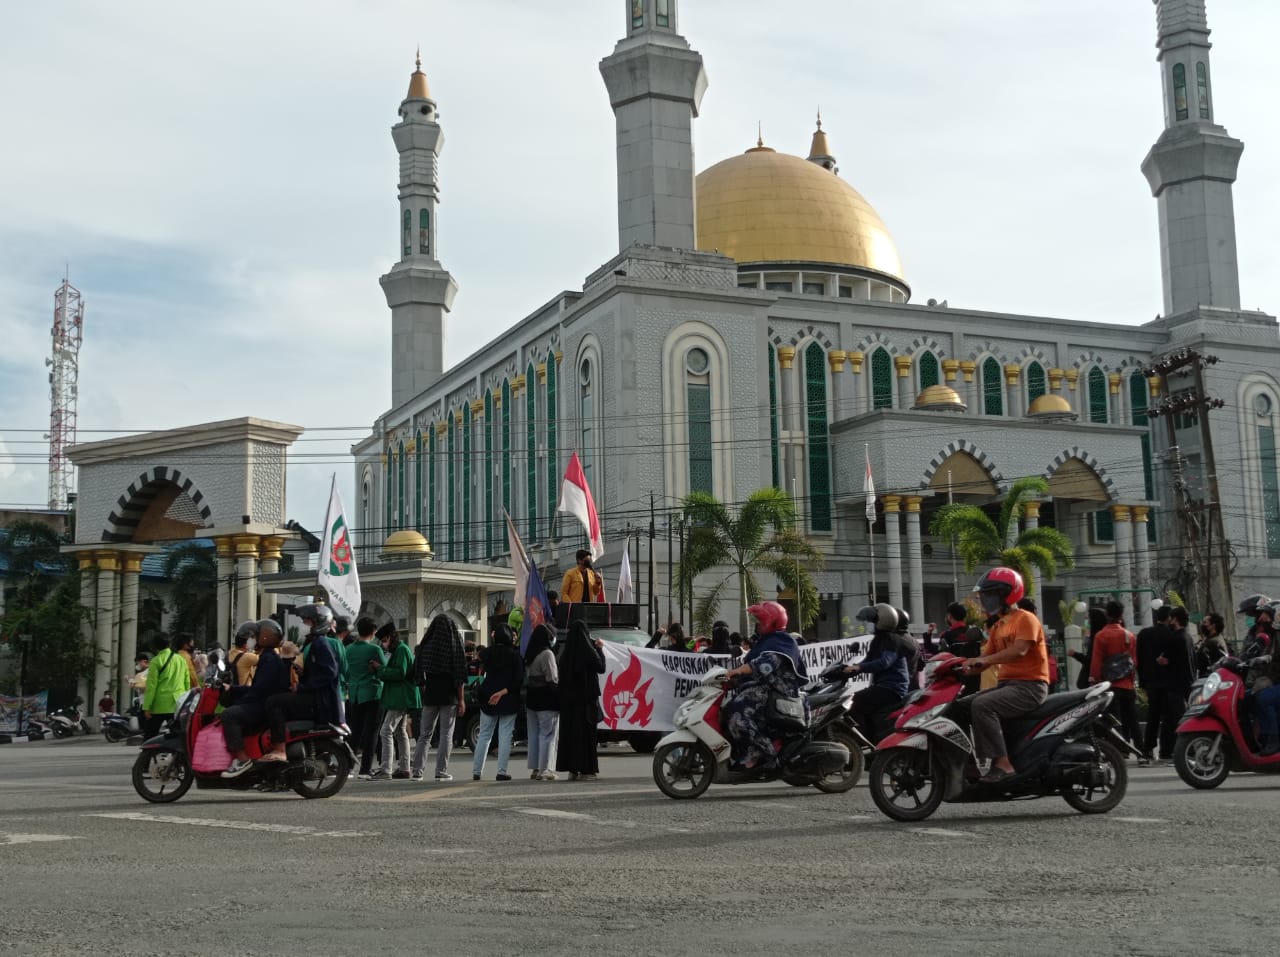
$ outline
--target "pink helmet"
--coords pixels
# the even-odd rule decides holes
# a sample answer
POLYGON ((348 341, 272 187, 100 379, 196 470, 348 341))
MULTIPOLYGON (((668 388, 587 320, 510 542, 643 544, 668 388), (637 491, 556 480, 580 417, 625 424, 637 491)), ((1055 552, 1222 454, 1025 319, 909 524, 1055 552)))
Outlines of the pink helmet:
POLYGON ((765 601, 748 608, 748 613, 758 621, 760 633, 765 634, 785 630, 788 619, 788 615, 784 607, 774 601, 765 601))

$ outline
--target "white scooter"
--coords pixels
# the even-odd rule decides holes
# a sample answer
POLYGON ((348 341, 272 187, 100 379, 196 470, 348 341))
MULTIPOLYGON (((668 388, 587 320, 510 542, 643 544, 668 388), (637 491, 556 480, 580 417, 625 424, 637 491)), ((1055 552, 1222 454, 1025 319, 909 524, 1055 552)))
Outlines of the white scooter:
POLYGON ((773 744, 779 760, 776 771, 734 771, 729 768, 731 745, 721 728, 721 707, 727 692, 728 671, 717 667, 706 672, 699 685, 677 709, 674 718, 675 730, 661 739, 653 757, 653 779, 662 792, 673 799, 699 798, 713 784, 742 784, 779 779, 795 786, 811 785, 829 794, 848 790, 851 770, 849 748, 831 741, 815 741, 806 720, 804 698, 772 697, 768 708, 769 719, 777 734, 773 744))

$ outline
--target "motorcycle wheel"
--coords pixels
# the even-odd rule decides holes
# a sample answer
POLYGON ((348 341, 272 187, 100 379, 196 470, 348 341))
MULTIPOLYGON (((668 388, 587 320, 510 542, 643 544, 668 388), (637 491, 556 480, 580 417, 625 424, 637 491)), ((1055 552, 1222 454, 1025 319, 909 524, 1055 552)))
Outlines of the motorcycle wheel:
POLYGON ((64 739, 72 736, 74 732, 72 728, 68 726, 59 725, 54 725, 53 732, 55 738, 64 739))
POLYGON ((824 793, 834 794, 847 792, 856 786, 860 779, 864 768, 864 758, 854 736, 839 728, 826 732, 825 739, 844 746, 848 749, 850 756, 849 760, 841 771, 830 774, 814 782, 814 787, 824 793))
POLYGON ((351 772, 351 759, 348 750, 335 742, 324 739, 319 739, 310 743, 309 753, 302 766, 303 780, 294 786, 294 792, 305 798, 314 799, 331 797, 342 789, 351 772))
POLYGON ((140 753, 132 768, 132 782, 136 792, 145 800, 152 803, 170 803, 182 797, 193 783, 194 775, 186 754, 178 750, 166 749, 147 749, 140 753))
POLYGON ((464 741, 466 748, 474 753, 478 740, 480 721, 479 714, 468 717, 465 727, 464 736, 464 741))
POLYGON ((1095 745, 1099 752, 1107 775, 1107 783, 1101 787, 1072 784, 1066 786, 1061 793, 1067 804, 1081 813, 1092 814, 1109 812, 1123 800, 1127 789, 1127 768, 1124 755, 1113 744, 1099 740, 1095 745))
POLYGON ((653 757, 653 779, 663 794, 673 799, 690 799, 699 797, 708 789, 715 775, 716 762, 715 757, 709 748, 701 742, 688 743, 680 742, 659 747, 653 757))
POLYGON ((113 743, 118 743, 125 740, 130 736, 131 732, 114 725, 108 725, 104 730, 104 735, 107 741, 113 743))
POLYGON ((932 815, 943 802, 944 786, 934 772, 929 751, 913 748, 894 748, 877 753, 870 768, 869 789, 874 802, 880 811, 894 820, 906 822, 922 821, 932 815))
POLYGON ((1230 772, 1224 743, 1220 742, 1214 762, 1205 763, 1205 756, 1212 748, 1216 736, 1211 734, 1184 734, 1177 736, 1173 758, 1174 765, 1181 779, 1191 787, 1206 790, 1216 788, 1226 780, 1230 772))

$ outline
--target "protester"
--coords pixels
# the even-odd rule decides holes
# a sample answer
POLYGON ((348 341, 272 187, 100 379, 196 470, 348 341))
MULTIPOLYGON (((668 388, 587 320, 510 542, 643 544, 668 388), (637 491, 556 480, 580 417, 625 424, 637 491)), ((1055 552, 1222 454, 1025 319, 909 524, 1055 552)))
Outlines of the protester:
POLYGON ((1076 660, 1081 666, 1076 683, 1077 689, 1084 690, 1089 686, 1092 667, 1092 659, 1095 637, 1103 628, 1107 627, 1108 620, 1104 610, 1096 606, 1091 606, 1088 611, 1089 625, 1089 633, 1084 642, 1083 651, 1069 651, 1068 656, 1076 660))
POLYGON ((372 776, 372 763, 375 756, 377 736, 380 724, 379 718, 382 682, 378 672, 387 663, 387 658, 379 643, 374 639, 375 623, 371 618, 363 617, 357 620, 357 639, 347 649, 346 675, 349 700, 352 706, 348 712, 348 720, 352 727, 355 749, 360 759, 359 779, 369 780, 372 776))
POLYGON ((238 627, 233 640, 233 649, 229 661, 232 685, 245 686, 251 685, 259 657, 249 644, 257 639, 259 632, 259 625, 257 621, 246 621, 238 627))
POLYGON ((467 674, 467 662, 458 628, 448 616, 439 613, 431 622, 417 650, 414 666, 415 679, 420 690, 422 706, 418 737, 412 758, 410 773, 413 780, 423 780, 423 769, 434 730, 439 728, 434 780, 449 781, 453 779, 448 769, 456 720, 466 713, 464 690, 467 674))
POLYGON ((382 683, 381 702, 384 714, 380 729, 381 759, 379 768, 372 776, 373 780, 409 779, 410 747, 407 718, 410 711, 421 709, 421 697, 413 679, 413 654, 393 627, 384 626, 377 634, 384 639, 389 659, 385 665, 376 665, 382 683), (397 767, 393 774, 390 769, 394 760, 397 767))
POLYGON ((554 633, 543 624, 532 630, 524 658, 528 682, 526 705, 528 748, 528 767, 534 780, 557 780, 554 770, 559 719, 558 665, 553 650, 556 640, 554 633))
MULTIPOLYGON (((172 718, 178 699, 193 686, 191 673, 186 662, 175 647, 166 647, 153 658, 148 669, 143 704, 143 714, 145 719, 144 734, 148 738, 157 735, 165 722, 172 718)), ((189 642, 189 635, 172 639, 172 645, 178 646, 185 636, 189 642)))
MULTIPOLYGON (((1185 607, 1178 606, 1172 609, 1170 617, 1170 629, 1167 643, 1155 663, 1167 673, 1166 685, 1167 689, 1163 706, 1160 740, 1160 758, 1171 759, 1176 738, 1177 727, 1185 710, 1195 676, 1195 648, 1189 633, 1189 616, 1185 607)), ((1151 741, 1149 731, 1147 741, 1151 741)), ((1149 708, 1148 721, 1151 713, 1149 708)))
POLYGON ((673 651, 686 652, 691 650, 682 625, 678 622, 671 622, 666 630, 665 644, 660 643, 659 647, 673 651))
POLYGON ((510 627, 501 623, 496 625, 491 635, 492 645, 481 653, 484 676, 477 690, 477 697, 480 703, 481 717, 473 763, 473 780, 480 781, 486 761, 490 744, 496 729, 498 735, 498 765, 496 781, 509 781, 508 764, 513 741, 515 723, 520 703, 520 693, 524 678, 524 665, 514 645, 514 637, 510 627))
POLYGON ((342 700, 339 693, 340 660, 328 642, 322 639, 326 634, 331 616, 323 606, 310 604, 294 610, 310 631, 311 649, 305 660, 295 691, 275 694, 267 701, 266 712, 271 731, 272 749, 262 756, 264 762, 288 762, 285 748, 287 724, 291 720, 308 720, 321 724, 338 724, 342 719, 342 700))
POLYGON ((255 656, 257 666, 250 686, 237 685, 228 690, 224 703, 229 705, 222 713, 222 726, 227 749, 235 759, 230 767, 221 773, 223 778, 236 778, 254 766, 244 747, 245 732, 257 732, 267 720, 267 705, 274 695, 289 693, 290 680, 287 667, 280 659, 276 650, 283 640, 282 630, 274 620, 266 619, 260 622, 244 623, 237 632, 238 636, 251 623, 260 653, 255 656))
POLYGON ((464 643, 464 652, 467 664, 467 674, 468 678, 480 676, 481 671, 481 667, 479 659, 477 646, 474 641, 469 640, 464 643))
POLYGON ((177 636, 173 647, 188 669, 190 682, 188 687, 199 687, 201 672, 197 670, 193 657, 194 637, 189 633, 182 633, 177 636))
POLYGON ((570 627, 565 650, 559 662, 560 713, 556 770, 568 773, 570 780, 594 780, 599 772, 597 749, 597 729, 603 715, 600 704, 599 675, 605 674, 606 666, 602 641, 592 639, 585 623, 577 620, 570 627))
POLYGON ((1225 643, 1221 636, 1225 628, 1225 622, 1222 616, 1216 613, 1211 612, 1205 614, 1199 626, 1200 639, 1195 646, 1195 663, 1197 678, 1207 678, 1221 659, 1228 656, 1229 652, 1225 643))
POLYGON ((713 624, 710 644, 705 648, 706 653, 717 655, 728 655, 732 653, 730 642, 730 634, 727 624, 722 621, 717 621, 713 624))
POLYGON ((794 638, 784 630, 787 622, 787 612, 778 602, 767 601, 750 607, 747 612, 756 622, 757 643, 742 665, 728 672, 728 677, 738 679, 736 692, 722 709, 723 720, 731 745, 731 770, 766 770, 776 766, 777 758, 773 743, 774 733, 765 714, 770 693, 791 697, 797 695, 807 678, 805 666, 794 638))
POLYGON ((1142 745, 1136 704, 1135 677, 1136 664, 1133 659, 1136 652, 1136 638, 1123 627, 1124 605, 1113 599, 1104 606, 1108 624, 1096 633, 1093 640, 1090 670, 1090 683, 1110 682, 1113 699, 1108 710, 1120 722, 1122 734, 1138 749, 1142 745), (1121 656, 1129 656, 1127 665, 1121 656))
POLYGON ((1177 723, 1181 717, 1182 709, 1175 715, 1170 714, 1171 706, 1168 699, 1173 695, 1170 687, 1171 669, 1156 663, 1171 641, 1172 633, 1169 623, 1172 609, 1166 605, 1155 610, 1153 624, 1140 630, 1136 637, 1136 665, 1139 684, 1147 696, 1147 719, 1139 765, 1145 766, 1151 764, 1158 741, 1160 748, 1160 760, 1170 759, 1177 723))
POLYGON ((665 647, 664 643, 666 635, 666 629, 659 627, 653 633, 650 639, 646 644, 646 648, 651 649, 665 647))
POLYGON ((580 548, 576 553, 576 566, 566 571, 562 580, 560 592, 561 600, 568 603, 591 602, 605 602, 603 582, 598 572, 594 570, 590 551, 580 548))
POLYGON ((282 643, 279 651, 282 661, 288 669, 291 686, 291 690, 296 690, 303 667, 303 663, 301 655, 301 650, 296 643, 286 638, 282 643))
POLYGON ((342 616, 337 616, 334 621, 334 636, 340 641, 344 648, 348 647, 355 642, 355 636, 351 635, 350 621, 348 617, 342 616))

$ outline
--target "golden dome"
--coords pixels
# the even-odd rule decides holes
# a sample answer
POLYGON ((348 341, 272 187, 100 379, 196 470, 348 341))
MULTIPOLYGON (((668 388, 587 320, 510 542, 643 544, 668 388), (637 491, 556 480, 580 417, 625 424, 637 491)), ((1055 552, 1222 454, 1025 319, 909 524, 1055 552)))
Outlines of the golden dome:
POLYGON ((432 550, 428 541, 424 536, 414 530, 401 530, 391 534, 384 543, 383 550, 384 554, 400 556, 431 555, 432 550))
POLYGON ((807 160, 759 146, 739 156, 722 161, 699 174, 696 181, 697 248, 706 251, 717 250, 742 264, 765 263, 828 264, 870 270, 903 281, 903 270, 894 241, 873 207, 850 185, 831 172, 807 160))
POLYGON ((1045 393, 1033 400, 1028 409, 1027 413, 1028 417, 1046 417, 1075 416, 1069 401, 1058 395, 1050 393, 1045 393))
POLYGON ((416 69, 411 76, 407 99, 430 99, 427 78, 421 69, 421 56, 419 47, 416 58, 416 69))
POLYGON ((953 411, 964 412, 968 408, 960 396, 954 389, 942 384, 936 384, 927 387, 919 394, 912 409, 920 410, 943 411, 953 411))

